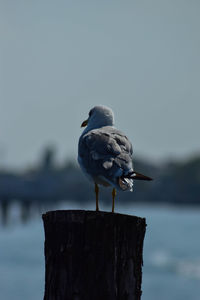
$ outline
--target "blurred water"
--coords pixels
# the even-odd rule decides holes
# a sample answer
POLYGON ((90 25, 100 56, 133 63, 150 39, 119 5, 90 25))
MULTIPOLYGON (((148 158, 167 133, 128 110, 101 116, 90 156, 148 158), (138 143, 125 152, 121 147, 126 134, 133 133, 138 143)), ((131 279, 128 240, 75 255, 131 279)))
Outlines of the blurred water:
MULTIPOLYGON (((173 208, 145 206, 119 207, 118 212, 133 214, 146 218, 148 226, 145 238, 144 252, 143 282, 142 287, 143 293, 142 300, 200 300, 200 241, 199 237, 200 219, 200 210, 191 208, 173 208)), ((22 300, 20 299, 35 300, 42 299, 44 288, 44 259, 43 248, 44 238, 43 227, 41 219, 37 218, 26 225, 16 224, 0 230, 0 299, 5 300, 22 300)), ((71 209, 82 208, 80 206, 70 204, 59 207, 61 208, 71 209)), ((94 209, 93 205, 87 209, 94 209)), ((102 208, 106 210, 110 210, 110 208, 102 208)))

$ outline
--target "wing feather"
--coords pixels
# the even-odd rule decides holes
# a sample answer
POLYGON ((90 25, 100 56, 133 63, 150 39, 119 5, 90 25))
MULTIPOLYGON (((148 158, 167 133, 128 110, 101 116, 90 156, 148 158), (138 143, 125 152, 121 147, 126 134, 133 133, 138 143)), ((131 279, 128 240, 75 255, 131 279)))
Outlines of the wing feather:
POLYGON ((79 144, 79 155, 81 159, 83 166, 88 173, 94 176, 101 175, 110 180, 117 176, 121 176, 123 174, 128 174, 132 169, 132 146, 129 140, 123 133, 116 129, 108 126, 97 129, 92 130, 88 132, 84 135, 80 137, 79 144))

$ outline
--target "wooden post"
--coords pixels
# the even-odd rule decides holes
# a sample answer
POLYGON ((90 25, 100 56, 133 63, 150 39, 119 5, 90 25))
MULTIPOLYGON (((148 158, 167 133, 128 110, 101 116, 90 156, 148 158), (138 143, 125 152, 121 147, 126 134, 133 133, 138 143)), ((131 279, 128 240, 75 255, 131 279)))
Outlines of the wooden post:
POLYGON ((45 291, 44 300, 141 300, 142 258, 143 242, 145 233, 146 223, 144 218, 116 213, 74 210, 67 211, 50 211, 43 215, 45 234, 45 291))

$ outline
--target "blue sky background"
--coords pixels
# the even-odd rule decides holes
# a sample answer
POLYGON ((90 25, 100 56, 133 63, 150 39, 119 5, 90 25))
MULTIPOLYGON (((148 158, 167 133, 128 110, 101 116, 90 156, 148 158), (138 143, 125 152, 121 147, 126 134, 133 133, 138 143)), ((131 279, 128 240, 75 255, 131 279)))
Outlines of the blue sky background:
POLYGON ((195 0, 187 1, 182 0, 122 1, 113 0, 107 1, 75 1, 51 1, 43 0, 27 1, 2 0, 0 6, 0 165, 21 167, 33 164, 38 159, 38 155, 47 143, 55 143, 58 149, 58 157, 60 161, 67 157, 76 158, 78 138, 81 132, 80 124, 87 117, 89 109, 97 104, 103 104, 111 107, 115 113, 116 126, 128 135, 133 144, 135 154, 156 160, 171 158, 182 158, 198 152, 200 147, 199 131, 200 127, 200 20, 200 2, 195 0))

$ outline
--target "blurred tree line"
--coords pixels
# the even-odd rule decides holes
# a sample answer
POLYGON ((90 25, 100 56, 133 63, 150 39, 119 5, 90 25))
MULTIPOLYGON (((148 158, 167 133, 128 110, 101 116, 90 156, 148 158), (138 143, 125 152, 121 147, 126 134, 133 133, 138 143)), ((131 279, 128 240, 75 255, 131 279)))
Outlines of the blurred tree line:
MULTIPOLYGON (((36 203, 39 205, 52 202, 54 203, 65 200, 72 200, 78 202, 87 202, 94 201, 94 189, 93 184, 89 182, 78 166, 76 162, 69 161, 61 166, 56 164, 54 147, 47 147, 42 155, 39 165, 33 168, 19 173, 4 170, 0 170, 0 200, 1 206, 16 200, 24 204, 36 203)), ((135 181, 133 193, 125 192, 118 192, 118 200, 121 204, 131 202, 145 202, 181 204, 200 204, 200 156, 196 156, 185 161, 179 162, 170 162, 157 165, 141 159, 134 159, 134 166, 137 171, 145 174, 155 179, 150 182, 145 182, 135 181)), ((110 189, 102 187, 100 191, 100 201, 111 204, 111 196, 110 189)))

